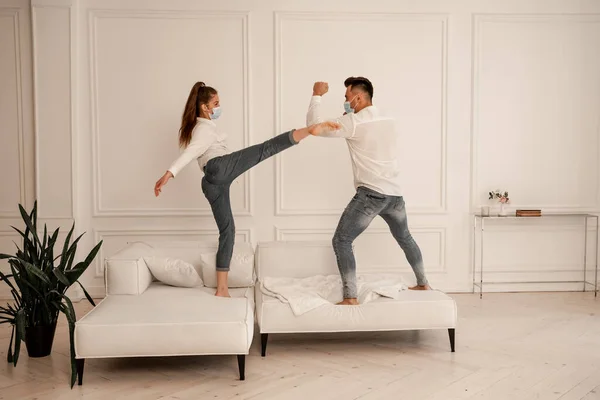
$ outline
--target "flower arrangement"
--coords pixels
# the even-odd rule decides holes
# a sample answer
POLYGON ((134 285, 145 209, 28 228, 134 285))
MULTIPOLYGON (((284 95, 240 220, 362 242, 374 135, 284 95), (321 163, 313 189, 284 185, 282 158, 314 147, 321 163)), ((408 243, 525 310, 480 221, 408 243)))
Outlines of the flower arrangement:
POLYGON ((509 196, 507 191, 503 192, 499 190, 495 190, 497 191, 489 192, 489 200, 498 199, 498 202, 502 204, 507 204, 509 201, 509 196))

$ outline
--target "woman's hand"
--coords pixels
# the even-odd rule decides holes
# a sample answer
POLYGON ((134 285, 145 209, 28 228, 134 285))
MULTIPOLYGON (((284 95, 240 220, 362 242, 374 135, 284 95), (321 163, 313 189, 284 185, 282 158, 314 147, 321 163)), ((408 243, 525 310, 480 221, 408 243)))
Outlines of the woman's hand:
POLYGON ((169 171, 168 171, 156 182, 154 190, 156 198, 161 192, 161 188, 165 185, 166 185, 169 179, 173 177, 173 174, 169 171))

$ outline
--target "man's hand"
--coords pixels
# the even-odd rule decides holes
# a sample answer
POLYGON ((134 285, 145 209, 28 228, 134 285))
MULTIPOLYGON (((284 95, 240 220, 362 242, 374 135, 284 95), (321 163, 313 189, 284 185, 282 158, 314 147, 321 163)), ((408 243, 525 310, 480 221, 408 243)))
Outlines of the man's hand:
POLYGON ((315 82, 314 86, 313 87, 313 96, 322 96, 327 93, 329 88, 327 82, 315 82))

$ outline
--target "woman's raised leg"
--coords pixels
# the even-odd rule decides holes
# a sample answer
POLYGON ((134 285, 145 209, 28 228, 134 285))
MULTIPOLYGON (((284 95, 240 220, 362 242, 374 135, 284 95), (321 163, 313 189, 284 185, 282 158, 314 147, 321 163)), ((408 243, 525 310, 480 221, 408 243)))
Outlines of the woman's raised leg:
POLYGON ((263 161, 297 144, 302 140, 311 135, 317 135, 326 130, 334 130, 340 126, 332 122, 326 122, 308 127, 283 133, 262 143, 248 147, 244 149, 211 160, 206 167, 205 172, 207 180, 214 184, 229 184, 242 174, 263 161))

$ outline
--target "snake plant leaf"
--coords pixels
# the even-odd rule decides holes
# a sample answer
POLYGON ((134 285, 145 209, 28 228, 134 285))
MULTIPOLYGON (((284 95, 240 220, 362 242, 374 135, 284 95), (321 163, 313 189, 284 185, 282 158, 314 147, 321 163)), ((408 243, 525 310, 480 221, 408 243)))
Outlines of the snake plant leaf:
MULTIPOLYGON (((31 218, 20 204, 19 208, 22 218, 26 225, 29 231, 33 236, 38 244, 41 246, 41 242, 37 234, 35 225, 34 225, 32 221, 32 216, 31 218)), ((35 213, 35 209, 34 212, 35 213)), ((35 218, 35 214, 34 215, 35 218)))
POLYGON ((61 283, 68 287, 69 286, 71 285, 68 278, 62 273, 59 268, 54 268, 53 271, 54 274, 58 279, 61 283))
POLYGON ((86 298, 90 303, 91 305, 95 307, 96 305, 93 299, 89 294, 82 284, 78 281, 76 281, 80 287, 83 291, 86 298))
POLYGON ((67 296, 60 293, 55 290, 51 292, 62 298, 63 302, 57 304, 62 312, 64 313, 67 319, 69 327, 70 344, 71 360, 71 388, 74 386, 77 375, 76 362, 75 356, 74 335, 74 331, 76 319, 73 305, 71 301, 67 296))

